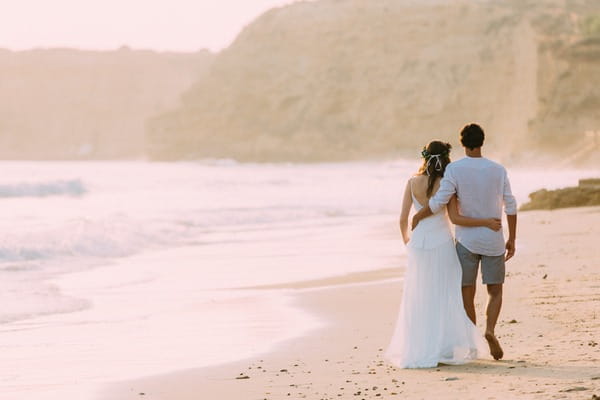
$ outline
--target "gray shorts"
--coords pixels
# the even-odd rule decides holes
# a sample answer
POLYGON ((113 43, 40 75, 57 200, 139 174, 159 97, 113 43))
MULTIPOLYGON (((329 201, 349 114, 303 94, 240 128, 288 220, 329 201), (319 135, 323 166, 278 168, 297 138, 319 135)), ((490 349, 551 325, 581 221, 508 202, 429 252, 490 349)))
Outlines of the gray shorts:
POLYGON ((462 286, 471 286, 475 285, 478 272, 479 264, 481 261, 482 278, 483 284, 489 285, 492 284, 500 284, 504 283, 505 275, 505 255, 495 256, 490 256, 475 254, 471 252, 457 241, 456 246, 457 253, 462 269, 462 286))

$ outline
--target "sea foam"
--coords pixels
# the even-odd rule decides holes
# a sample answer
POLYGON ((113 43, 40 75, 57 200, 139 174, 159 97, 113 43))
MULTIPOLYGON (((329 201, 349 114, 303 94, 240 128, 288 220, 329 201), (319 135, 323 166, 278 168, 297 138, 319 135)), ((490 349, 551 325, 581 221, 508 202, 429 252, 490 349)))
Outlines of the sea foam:
POLYGON ((86 193, 86 188, 82 181, 78 179, 72 180, 63 180, 35 183, 31 183, 27 182, 11 184, 0 184, 0 198, 25 197, 43 197, 61 195, 76 196, 80 196, 86 193))

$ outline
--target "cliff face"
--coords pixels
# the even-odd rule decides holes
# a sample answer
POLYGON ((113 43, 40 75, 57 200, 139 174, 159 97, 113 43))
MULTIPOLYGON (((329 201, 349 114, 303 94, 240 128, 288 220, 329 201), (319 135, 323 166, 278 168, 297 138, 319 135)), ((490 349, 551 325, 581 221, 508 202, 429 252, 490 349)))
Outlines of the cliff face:
POLYGON ((185 55, 136 51, 125 48, 112 52, 98 52, 57 49, 14 52, 0 49, 0 159, 50 159, 131 158, 144 156, 146 143, 145 122, 151 116, 177 106, 181 93, 202 75, 202 71, 209 66, 213 56, 207 52, 185 55))
MULTIPOLYGON (((538 148, 553 154, 564 154, 563 162, 578 164, 585 163, 600 166, 600 159, 597 155, 600 149, 600 24, 597 31, 576 34, 550 35, 547 26, 541 26, 539 30, 546 33, 539 51, 542 62, 540 66, 539 87, 538 93, 539 109, 535 119, 530 122, 530 129, 533 134, 532 143, 538 148)), ((586 16, 572 14, 568 17, 580 27, 585 26, 586 16)), ((564 24, 565 16, 555 16, 546 19, 546 23, 552 21, 556 24, 562 19, 564 24)), ((600 22, 600 12, 593 17, 600 22)))
POLYGON ((479 121, 488 133, 488 145, 508 157, 521 153, 524 147, 557 139, 546 148, 561 146, 562 141, 578 141, 584 129, 600 129, 600 117, 594 111, 599 99, 598 86, 588 84, 597 77, 600 64, 594 55, 597 47, 581 30, 581 18, 600 11, 595 1, 544 1, 511 0, 499 2, 412 2, 392 0, 323 0, 315 2, 298 3, 267 12, 244 30, 232 45, 217 56, 209 69, 184 96, 182 106, 154 118, 147 124, 150 156, 159 159, 210 157, 229 157, 245 160, 329 160, 387 156, 422 145, 433 137, 456 141, 457 132, 466 122, 479 121))

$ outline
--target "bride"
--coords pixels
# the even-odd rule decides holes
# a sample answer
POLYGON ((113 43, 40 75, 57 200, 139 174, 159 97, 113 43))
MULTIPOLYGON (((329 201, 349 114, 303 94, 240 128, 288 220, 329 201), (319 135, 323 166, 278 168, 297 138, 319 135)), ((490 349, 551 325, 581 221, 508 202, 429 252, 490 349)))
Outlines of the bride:
POLYGON ((438 141, 431 141, 422 152, 424 162, 418 173, 408 181, 404 195, 400 220, 400 227, 407 250, 408 259, 401 305, 399 315, 393 335, 385 356, 393 365, 403 368, 423 368, 434 367, 440 364, 462 364, 474 359, 486 351, 485 342, 464 310, 461 292, 461 269, 455 246, 449 219, 455 224, 469 226, 485 226, 493 230, 501 229, 500 220, 467 218, 459 214, 456 196, 451 200, 446 209, 421 221, 409 237, 408 218, 412 204, 417 212, 438 189, 446 167, 450 162, 449 154, 452 145, 438 141))

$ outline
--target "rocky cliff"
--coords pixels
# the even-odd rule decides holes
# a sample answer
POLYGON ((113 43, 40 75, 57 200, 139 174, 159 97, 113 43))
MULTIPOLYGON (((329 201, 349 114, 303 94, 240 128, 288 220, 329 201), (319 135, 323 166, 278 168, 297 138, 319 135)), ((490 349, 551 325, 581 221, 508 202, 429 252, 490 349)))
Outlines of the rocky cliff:
POLYGON ((20 52, 0 50, 0 159, 68 159, 133 158, 144 157, 146 153, 145 123, 148 118, 179 105, 180 95, 202 76, 204 70, 210 65, 213 55, 207 52, 192 54, 174 54, 137 51, 124 48, 117 51, 98 52, 63 49, 44 49, 20 52))
MULTIPOLYGON (((496 150, 505 158, 516 158, 538 147, 566 158, 591 142, 589 131, 600 130, 599 100, 600 44, 592 19, 600 13, 600 2, 589 0, 428 1, 416 2, 396 0, 324 0, 294 4, 267 12, 247 27, 230 47, 217 55, 207 72, 185 94, 181 106, 148 121, 149 153, 154 159, 174 159, 208 157, 228 157, 243 160, 332 160, 390 156, 415 149, 434 137, 456 142, 457 132, 466 122, 479 121, 488 133, 487 148, 496 150)), ((590 160, 589 151, 576 157, 590 160)))

